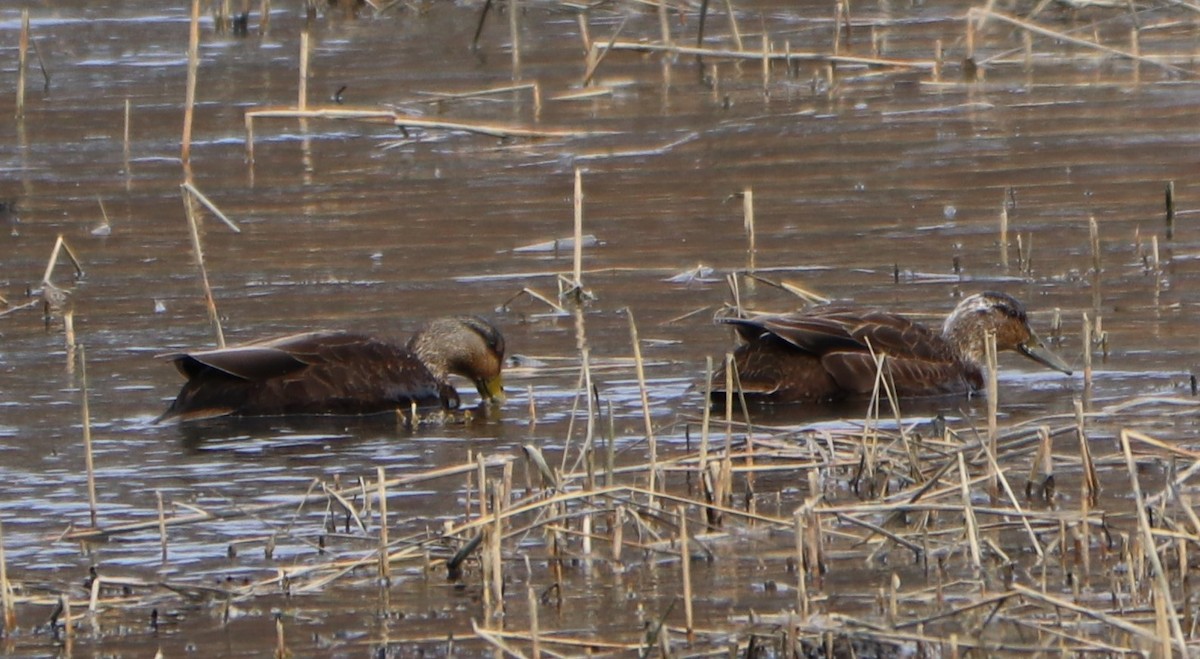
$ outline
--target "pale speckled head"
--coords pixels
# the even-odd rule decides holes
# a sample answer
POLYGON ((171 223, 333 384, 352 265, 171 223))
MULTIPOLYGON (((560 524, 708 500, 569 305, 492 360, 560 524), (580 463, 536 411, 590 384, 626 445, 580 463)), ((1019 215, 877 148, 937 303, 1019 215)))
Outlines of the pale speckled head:
POLYGON ((443 380, 450 374, 455 374, 472 380, 484 401, 498 403, 504 401, 501 372, 504 358, 505 346, 503 337, 495 327, 487 321, 477 316, 458 316, 437 319, 430 322, 418 331, 409 342, 408 347, 413 351, 438 379, 443 380))
POLYGON ((956 347, 964 359, 981 365, 985 360, 985 343, 988 332, 995 332, 997 351, 1011 350, 1019 353, 1043 365, 1069 375, 1072 371, 1059 357, 1047 349, 1030 326, 1024 306, 1016 299, 1003 293, 989 291, 969 296, 961 301, 945 322, 942 332, 943 336, 956 347))

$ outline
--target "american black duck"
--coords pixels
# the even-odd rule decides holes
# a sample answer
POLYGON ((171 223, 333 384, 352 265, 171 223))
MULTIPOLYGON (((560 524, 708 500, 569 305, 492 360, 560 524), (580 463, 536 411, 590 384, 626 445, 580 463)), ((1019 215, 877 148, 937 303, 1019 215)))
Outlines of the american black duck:
MULTIPOLYGON (((834 305, 795 313, 744 318, 719 318, 717 322, 733 324, 744 343, 732 355, 739 384, 748 402, 776 403, 831 402, 872 394, 876 380, 876 362, 871 350, 884 356, 884 368, 897 396, 907 397, 964 394, 984 387, 986 333, 995 332, 998 351, 1012 350, 1048 367, 1070 375, 1069 367, 1043 345, 1029 325, 1024 305, 1005 293, 985 292, 969 296, 959 303, 938 332, 891 312, 834 305)), ((723 402, 726 378, 723 367, 713 377, 714 400, 723 402)))
POLYGON ((503 401, 501 371, 505 349, 503 337, 491 323, 474 316, 439 318, 425 325, 404 345, 352 332, 315 332, 299 334, 228 348, 166 355, 187 380, 174 402, 158 420, 203 418, 231 415, 254 416, 281 415, 362 415, 418 407, 458 408, 459 396, 447 379, 451 374, 463 376, 473 382, 485 402, 503 401))

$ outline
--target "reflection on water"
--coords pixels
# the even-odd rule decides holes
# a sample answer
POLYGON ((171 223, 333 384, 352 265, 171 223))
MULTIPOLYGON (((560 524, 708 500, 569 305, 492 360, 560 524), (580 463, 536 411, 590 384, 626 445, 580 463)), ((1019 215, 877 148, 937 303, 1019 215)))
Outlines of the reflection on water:
MULTIPOLYGON (((1098 417, 1090 432, 1102 443, 1128 425, 1182 444, 1196 441, 1188 384, 1193 362, 1198 242, 1193 220, 1197 135, 1189 118, 1200 91, 1190 79, 1071 46, 1033 41, 1028 59, 1020 33, 982 26, 974 40, 982 81, 961 82, 965 3, 855 7, 841 47, 856 55, 931 62, 939 42, 946 56, 940 71, 776 63, 764 85, 763 63, 613 51, 597 67, 593 87, 582 87, 581 19, 594 42, 660 39, 655 6, 599 7, 585 15, 565 4, 531 3, 521 14, 521 80, 539 87, 470 97, 456 94, 513 84, 507 15, 492 14, 472 52, 480 3, 405 3, 379 15, 333 11, 311 23, 309 104, 395 109, 431 119, 567 131, 571 136, 532 139, 315 119, 262 121, 255 126, 253 164, 246 162, 244 111, 295 102, 301 13, 278 6, 264 35, 218 35, 204 18, 191 180, 244 229, 237 235, 208 219, 202 231, 214 296, 230 343, 310 329, 343 328, 403 337, 429 317, 462 313, 490 314, 524 362, 508 376, 509 402, 497 415, 409 429, 392 417, 153 425, 180 383, 158 354, 213 344, 179 196, 186 12, 181 8, 54 0, 31 7, 34 35, 51 84, 32 71, 25 120, 0 122, 0 293, 10 309, 33 301, 58 234, 79 254, 87 277, 73 282, 65 264, 53 269, 85 352, 100 522, 155 521, 160 493, 171 516, 287 500, 293 513, 172 527, 169 562, 160 565, 157 527, 80 550, 56 536, 90 523, 80 407, 83 383, 64 343, 61 314, 44 324, 39 305, 0 318, 0 510, 10 571, 35 601, 17 610, 23 631, 47 618, 55 600, 35 593, 69 591, 77 603, 90 566, 102 574, 226 589, 336 551, 358 554, 371 538, 347 531, 345 514, 294 502, 319 483, 368 483, 379 466, 395 477, 541 447, 553 465, 575 459, 585 430, 589 398, 580 369, 580 343, 589 349, 597 434, 613 444, 617 462, 641 463, 649 450, 626 309, 634 310, 645 359, 651 425, 665 460, 697 446, 705 356, 721 359, 733 339, 709 319, 732 295, 724 277, 753 263, 767 282, 738 277, 738 302, 779 312, 803 306, 786 285, 934 320, 969 293, 995 287, 1026 301, 1039 334, 1061 317, 1059 354, 1081 368, 1083 314, 1107 340, 1090 385, 1002 358, 1000 422, 1015 426, 1073 417, 1075 398, 1098 417), (557 303, 558 275, 572 271, 572 246, 541 248, 573 234, 572 171, 583 167, 583 283, 595 297, 576 322, 522 289, 557 303), (1166 182, 1175 181, 1176 233, 1166 240, 1163 201, 1166 182), (754 251, 748 245, 746 189, 752 189, 754 251), (1094 255, 1088 217, 1099 226, 1094 255)), ((310 624, 293 626, 296 653, 358 653, 404 636, 399 652, 444 652, 447 633, 466 639, 479 612, 478 574, 455 586, 410 566, 385 590, 362 585, 367 576, 301 595, 255 593, 220 612, 211 595, 153 596, 122 639, 87 639, 99 652, 176 654, 188 646, 261 657, 276 636, 271 610, 300 611, 310 624), (158 612, 158 635, 145 631, 151 607, 158 612)), ((675 625, 678 576, 653 552, 630 558, 622 571, 580 562, 567 571, 565 603, 544 613, 547 629, 586 628, 628 640, 667 615, 675 625)), ((700 620, 721 629, 753 611, 783 611, 795 605, 787 539, 747 531, 745 538, 706 542, 714 558, 695 562, 700 620)), ((834 36, 826 3, 732 2, 746 49, 760 48, 765 28, 776 50, 826 52, 834 36)), ((479 482, 456 477, 398 489, 389 504, 396 535, 462 522, 479 482)), ((1145 52, 1192 53, 1196 17, 1160 8, 1139 10, 1145 52)), ((1104 39, 1129 39, 1126 10, 1048 11, 1039 21, 1104 39)), ((865 406, 755 411, 760 429, 866 420, 865 406)), ((777 474, 759 479, 751 499, 785 518, 804 500, 803 475, 777 474)), ((985 425, 984 401, 905 402, 904 417, 985 425)), ((668 2, 666 28, 680 44, 694 40, 696 9, 668 2)), ((872 593, 891 576, 857 569, 831 574, 828 593, 849 577, 872 593)), ((732 48, 733 24, 714 9, 705 43, 732 48)), ((7 61, 16 61, 17 7, 0 12, 7 61)), ((24 634, 16 642, 20 652, 51 652, 46 635, 24 634)), ((845 601, 846 611, 863 612, 870 603, 845 601)), ((541 539, 522 550, 545 557, 541 539)), ((906 584, 925 577, 902 567, 906 584)))

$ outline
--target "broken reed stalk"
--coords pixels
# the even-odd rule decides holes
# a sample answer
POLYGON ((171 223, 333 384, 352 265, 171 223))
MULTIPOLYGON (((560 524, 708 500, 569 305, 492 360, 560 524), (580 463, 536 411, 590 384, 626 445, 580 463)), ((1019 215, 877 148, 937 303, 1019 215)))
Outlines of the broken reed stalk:
POLYGON ((85 347, 81 343, 78 347, 81 397, 81 407, 82 427, 85 455, 85 462, 90 518, 92 527, 97 528, 97 503, 92 438, 91 434, 85 347))
POLYGON ((24 118, 25 92, 27 69, 27 56, 29 41, 29 16, 28 9, 21 9, 21 27, 19 39, 18 68, 18 80, 16 94, 16 103, 15 118, 20 119, 24 118))
POLYGON ((197 216, 194 197, 185 188, 182 194, 191 238, 196 261, 201 277, 201 281, 210 322, 216 335, 218 348, 224 348, 226 344, 219 316, 217 311, 204 260, 203 250, 199 233, 197 216))
POLYGON ((691 556, 689 548, 689 538, 686 511, 686 505, 680 504, 676 508, 679 519, 679 536, 684 605, 686 631, 689 645, 695 641, 695 632, 693 612, 693 592, 691 578, 691 556))
POLYGON ((190 153, 193 124, 198 62, 200 0, 192 0, 190 19, 187 78, 184 123, 181 144, 181 159, 186 166, 190 161, 190 153))
POLYGON ((1084 382, 1085 390, 1090 390, 1092 382, 1092 325, 1088 315, 1085 311, 1082 316, 1083 322, 1083 330, 1082 334, 1084 369, 1084 382))
POLYGON ((3 523, 0 519, 0 604, 3 608, 5 636, 11 635, 16 629, 16 617, 12 589, 8 580, 6 558, 4 547, 3 523))
POLYGON ((191 195, 235 233, 241 233, 240 228, 229 218, 205 195, 196 188, 192 183, 186 181, 181 184, 181 188, 187 193, 191 195))
POLYGON ((656 476, 658 459, 657 454, 657 443, 653 429, 643 358, 641 352, 639 336, 632 309, 626 308, 626 313, 629 320, 631 339, 634 355, 635 365, 643 414, 644 428, 648 445, 650 465, 648 490, 653 491, 657 489, 656 476))
POLYGON ((379 511, 379 557, 378 572, 381 582, 386 586, 390 580, 390 573, 388 529, 387 484, 384 466, 377 466, 377 492, 379 511))
POLYGON ((309 31, 307 27, 301 31, 300 38, 299 75, 297 93, 297 109, 301 111, 307 111, 307 82, 309 75, 309 31))
MULTIPOLYGON (((1131 488, 1134 498, 1139 530, 1142 540, 1142 550, 1152 566, 1151 575, 1155 601, 1161 603, 1161 610, 1166 612, 1166 616, 1177 650, 1184 656, 1188 656, 1188 649, 1172 598, 1166 572, 1158 554, 1157 545, 1147 513, 1143 494, 1141 490, 1137 466, 1132 454, 1129 437, 1141 435, 1134 431, 1122 430, 1120 436, 1122 449, 1130 479, 1131 488)), ((1170 656, 1170 648, 1168 644, 1164 656, 1170 656)))
POLYGON ((590 87, 596 72, 599 66, 611 51, 611 47, 616 41, 627 22, 629 16, 626 16, 618 26, 610 38, 606 47, 602 50, 597 51, 598 45, 592 42, 591 48, 588 52, 587 65, 584 78, 581 85, 583 87, 590 87))
POLYGON ((58 264, 60 253, 65 252, 75 271, 75 275, 77 279, 84 277, 84 272, 78 259, 69 245, 60 233, 57 237, 41 281, 43 286, 54 286, 51 282, 51 277, 54 267, 58 264))
POLYGON ((583 192, 581 171, 578 166, 574 170, 573 204, 574 222, 573 268, 573 285, 582 290, 582 237, 583 215, 583 192))
POLYGON ((287 648, 285 640, 285 636, 281 613, 277 613, 275 617, 276 629, 276 643, 274 653, 274 659, 287 659, 292 655, 287 648))

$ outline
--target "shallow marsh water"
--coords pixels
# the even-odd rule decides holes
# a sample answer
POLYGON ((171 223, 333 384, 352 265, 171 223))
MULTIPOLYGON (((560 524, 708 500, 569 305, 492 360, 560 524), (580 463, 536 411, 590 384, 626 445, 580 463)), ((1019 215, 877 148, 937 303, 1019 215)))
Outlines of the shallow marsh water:
MULTIPOLYGON (((575 99, 585 67, 576 8, 534 1, 522 12, 520 80, 539 83, 540 109, 527 91, 470 99, 437 98, 513 82, 507 15, 489 16, 477 52, 469 47, 481 3, 410 3, 378 16, 330 9, 311 23, 309 104, 394 108, 435 118, 574 131, 573 137, 521 139, 319 120, 268 120, 255 125, 254 163, 246 163, 245 111, 295 103, 299 34, 307 22, 294 6, 275 6, 267 34, 218 35, 204 16, 190 179, 243 229, 236 236, 209 216, 203 230, 209 277, 230 343, 317 327, 349 327, 404 337, 424 318, 474 312, 494 317, 520 361, 508 376, 509 403, 472 423, 405 429, 381 420, 168 426, 153 424, 180 381, 155 354, 213 344, 179 195, 188 14, 181 6, 47 0, 28 4, 48 87, 32 64, 24 120, 13 120, 13 93, 0 99, 0 200, 7 204, 0 236, 0 295, 16 308, 37 288, 56 236, 63 235, 87 274, 76 282, 61 264, 51 279, 68 291, 78 342, 85 347, 100 524, 154 519, 158 490, 171 510, 249 506, 301 496, 315 483, 404 476, 538 445, 554 463, 581 432, 578 346, 585 335, 601 405, 611 404, 620 461, 640 464, 647 450, 626 310, 632 310, 640 333, 660 455, 693 450, 705 356, 722 357, 732 338, 708 320, 731 297, 724 276, 753 266, 763 278, 939 321, 961 295, 994 287, 1024 299, 1045 336, 1056 308, 1064 322, 1058 352, 1081 368, 1081 314, 1102 317, 1108 357, 1097 356, 1093 386, 1002 356, 1000 419, 1006 426, 1073 414, 1076 398, 1096 412, 1135 402, 1128 413, 1099 415, 1091 433, 1098 454, 1110 454, 1119 428, 1131 426, 1185 447, 1198 440, 1191 377, 1197 363, 1200 135, 1193 120, 1200 93, 1193 77, 1036 38, 1025 62, 1020 32, 993 22, 975 35, 983 80, 963 83, 965 2, 854 6, 851 52, 929 62, 939 39, 948 53, 939 80, 929 70, 887 70, 805 63, 772 66, 765 90, 761 63, 613 51, 596 70, 597 95, 575 99), (596 297, 575 319, 519 293, 526 286, 554 299, 572 253, 518 248, 572 235, 572 172, 581 167, 584 193, 584 285, 596 297), (756 251, 748 253, 740 194, 752 188, 756 251), (1178 214, 1173 239, 1165 237, 1163 189, 1173 180, 1178 214), (999 215, 1009 206, 1009 267, 1001 266, 999 215), (1088 217, 1098 225, 1102 272, 1094 275, 1088 217), (1017 238, 1032 255, 1028 272, 1018 264, 1017 238), (127 151, 122 140, 126 100, 132 120, 127 151), (1157 236, 1161 267, 1151 267, 1151 238, 1157 236)), ((89 547, 56 539, 68 528, 90 526, 81 431, 81 371, 65 346, 60 312, 43 321, 40 307, 0 317, 0 514, 10 577, 23 585, 18 632, 3 639, 5 652, 45 655, 60 646, 45 624, 57 592, 84 603, 87 572, 219 589, 313 560, 328 521, 319 507, 279 519, 246 518, 174 527, 164 565, 154 529, 89 547)), ((385 589, 364 575, 291 597, 269 591, 225 607, 204 592, 156 594, 137 606, 111 606, 74 640, 77 655, 261 655, 274 649, 278 613, 296 655, 484 651, 470 624, 483 617, 478 575, 454 582, 406 565, 385 589)), ((634 644, 661 619, 679 624, 677 560, 639 552, 621 569, 581 562, 567 570, 562 607, 543 606, 541 628, 634 644)), ((714 558, 694 564, 700 626, 721 631, 699 647, 746 646, 750 615, 792 608, 791 537, 754 529, 707 543, 714 558)), ((764 26, 778 50, 832 51, 831 4, 734 1, 747 49, 758 48, 764 26)), ((397 489, 389 504, 393 538, 462 520, 472 493, 458 475, 397 489)), ((1193 73, 1199 30, 1194 14, 1152 8, 1139 13, 1142 49, 1193 73)), ((870 614, 894 570, 846 559, 826 580, 829 595, 827 613, 870 614)), ((1051 8, 1037 20, 1128 47, 1128 10, 1051 8)), ((654 41, 660 32, 655 9, 634 4, 592 11, 591 38, 654 41)), ((787 518, 805 498, 808 484, 785 472, 756 480, 757 507, 787 518)), ((533 541, 511 557, 512 628, 528 628, 523 592, 548 584, 520 555, 544 558, 545 548, 533 541)), ((14 87, 20 7, 0 7, 0 77, 14 87)), ((798 307, 800 300, 764 282, 740 278, 742 304, 767 310, 798 307)), ((791 427, 866 413, 791 408, 761 413, 759 423, 791 427)), ((680 42, 694 40, 697 9, 672 2, 668 26, 680 42)), ((979 399, 920 410, 980 420, 987 406, 979 399)), ((709 45, 731 47, 731 24, 720 10, 708 20, 709 45)), ((331 535, 331 551, 369 551, 373 535, 331 535)), ((1103 475, 1109 505, 1127 504, 1123 469, 1103 475)), ((920 571, 904 568, 905 585, 919 586, 920 571)), ((1069 467, 1059 482, 1078 490, 1069 467)))

